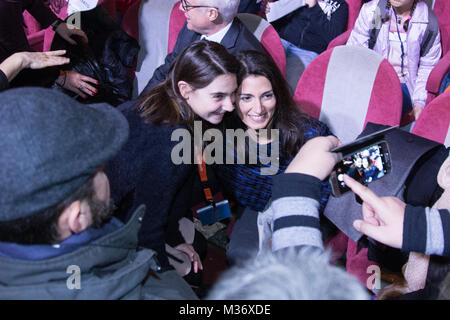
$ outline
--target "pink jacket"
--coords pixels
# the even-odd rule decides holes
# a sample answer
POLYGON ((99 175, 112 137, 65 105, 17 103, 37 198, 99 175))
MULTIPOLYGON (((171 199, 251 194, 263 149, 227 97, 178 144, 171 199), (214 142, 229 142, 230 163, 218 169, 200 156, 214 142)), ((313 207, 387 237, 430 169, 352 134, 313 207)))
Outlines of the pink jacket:
MULTIPOLYGON (((438 62, 441 57, 442 52, 439 33, 430 51, 424 56, 420 58, 420 49, 421 41, 426 29, 428 21, 428 11, 427 4, 423 2, 419 2, 411 19, 407 36, 407 64, 409 76, 407 80, 407 86, 410 93, 413 105, 424 107, 426 103, 427 93, 425 88, 428 77, 432 69, 438 62)), ((368 47, 369 34, 374 15, 378 9, 378 0, 373 0, 363 5, 349 39, 346 45, 355 45, 368 47)), ((385 58, 388 58, 389 48, 389 21, 382 24, 376 43, 373 50, 379 53, 385 58)))

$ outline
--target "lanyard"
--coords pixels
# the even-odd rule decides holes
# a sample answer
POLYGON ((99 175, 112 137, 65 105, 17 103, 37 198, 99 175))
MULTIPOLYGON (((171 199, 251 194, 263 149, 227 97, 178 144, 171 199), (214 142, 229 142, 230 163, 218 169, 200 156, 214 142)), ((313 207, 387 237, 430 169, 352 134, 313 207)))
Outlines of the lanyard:
POLYGON ((394 8, 392 8, 395 16, 395 24, 397 29, 397 33, 399 38, 401 49, 401 71, 403 77, 404 75, 404 55, 405 55, 403 43, 401 38, 400 35, 398 24, 398 18, 396 12, 394 8))
POLYGON ((207 175, 206 164, 204 160, 204 153, 202 156, 201 162, 197 164, 199 174, 202 185, 203 192, 206 200, 209 203, 214 207, 215 207, 215 203, 213 199, 211 188, 209 185, 207 175))

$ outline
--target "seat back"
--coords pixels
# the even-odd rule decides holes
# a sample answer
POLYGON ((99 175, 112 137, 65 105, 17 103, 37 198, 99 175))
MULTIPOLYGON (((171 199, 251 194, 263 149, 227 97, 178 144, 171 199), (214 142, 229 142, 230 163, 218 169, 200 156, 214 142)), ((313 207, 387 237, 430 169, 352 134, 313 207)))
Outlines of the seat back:
POLYGON ((245 13, 241 13, 237 15, 239 19, 254 36, 260 41, 262 45, 271 56, 274 60, 277 65, 284 76, 286 76, 286 57, 284 49, 280 39, 279 35, 273 26, 266 20, 259 16, 254 14, 245 13))
POLYGON ((346 1, 348 5, 348 17, 347 26, 346 30, 352 30, 353 28, 362 6, 362 0, 346 0, 346 1))
POLYGON ((352 141, 361 133, 367 122, 389 125, 399 125, 401 116, 402 102, 401 86, 397 74, 388 61, 375 52, 366 48, 350 46, 338 46, 323 53, 310 63, 300 78, 294 95, 294 99, 301 109, 309 115, 326 123, 334 134, 344 143, 352 141))
POLYGON ((447 91, 437 97, 423 110, 411 131, 412 133, 420 136, 443 144, 447 147, 450 147, 450 91, 447 91))
POLYGON ((432 7, 435 13, 438 20, 439 25, 441 34, 441 40, 443 55, 447 53, 450 48, 450 14, 449 16, 450 8, 450 2, 447 0, 427 0, 432 7))
POLYGON ((173 6, 170 15, 168 46, 168 53, 172 52, 177 40, 179 32, 180 32, 186 20, 184 13, 180 9, 180 1, 177 1, 173 6))
POLYGON ((127 10, 126 16, 128 21, 137 24, 138 28, 137 34, 140 47, 137 61, 133 91, 133 97, 136 97, 144 88, 153 75, 155 69, 164 63, 164 60, 168 53, 170 28, 172 13, 177 7, 178 0, 153 0, 149 1, 140 1, 139 5, 134 4, 140 8, 135 7, 132 12, 128 12, 131 8, 127 10))

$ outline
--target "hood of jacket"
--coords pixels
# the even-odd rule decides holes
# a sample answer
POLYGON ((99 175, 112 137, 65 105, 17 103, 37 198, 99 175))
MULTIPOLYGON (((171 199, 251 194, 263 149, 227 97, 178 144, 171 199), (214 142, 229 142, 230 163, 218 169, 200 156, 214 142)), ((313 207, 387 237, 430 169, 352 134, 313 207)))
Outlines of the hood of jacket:
POLYGON ((0 257, 0 299, 137 299, 141 297, 142 284, 146 279, 149 269, 157 270, 158 266, 154 258, 155 252, 149 249, 141 249, 137 247, 138 241, 137 237, 145 211, 145 206, 140 206, 126 224, 117 230, 95 240, 83 247, 67 254, 44 260, 35 261, 12 259, 0 257))

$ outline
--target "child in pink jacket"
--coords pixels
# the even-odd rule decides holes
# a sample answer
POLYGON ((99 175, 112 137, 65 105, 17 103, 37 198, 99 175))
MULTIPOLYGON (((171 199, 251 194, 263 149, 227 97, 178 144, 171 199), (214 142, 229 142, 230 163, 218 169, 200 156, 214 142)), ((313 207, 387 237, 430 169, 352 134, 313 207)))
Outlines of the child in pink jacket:
POLYGON ((347 44, 369 47, 369 42, 371 29, 376 28, 380 29, 373 49, 389 61, 396 71, 402 84, 403 94, 403 114, 409 111, 416 120, 425 106, 427 95, 425 87, 430 72, 440 59, 442 51, 439 30, 430 49, 425 55, 421 56, 421 43, 429 21, 429 11, 426 3, 420 0, 373 0, 363 5, 347 44), (385 12, 380 12, 379 5, 380 1, 386 2, 385 12), (387 14, 385 19, 373 19, 380 14, 387 14))

